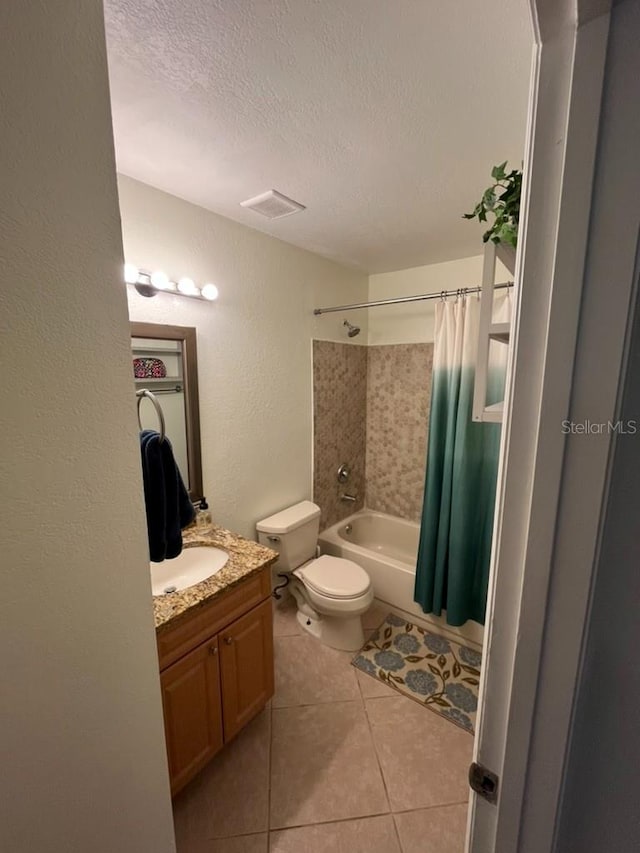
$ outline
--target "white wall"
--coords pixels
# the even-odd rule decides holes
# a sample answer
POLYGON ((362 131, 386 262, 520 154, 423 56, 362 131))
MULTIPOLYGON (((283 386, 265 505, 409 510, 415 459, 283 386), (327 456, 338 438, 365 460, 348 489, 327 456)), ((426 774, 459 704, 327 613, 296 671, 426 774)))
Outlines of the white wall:
POLYGON ((129 853, 174 851, 141 485, 125 299, 121 282, 122 263, 101 2, 1 3, 0 114, 2 210, 0 216, 0 355, 3 405, 0 414, 1 567, 0 644, 2 651, 2 693, 0 701, 0 849, 14 853, 129 853))
MULTIPOLYGON (((374 301, 389 298, 436 292, 481 285, 483 254, 475 256, 444 263, 434 264, 386 273, 377 274, 369 276, 369 300, 374 301)), ((368 345, 432 342, 434 338, 435 306, 437 300, 426 300, 422 302, 406 303, 369 309, 368 345)), ((502 282, 513 278, 499 261, 496 267, 496 282, 502 282)))
MULTIPOLYGON (((163 268, 172 278, 187 274, 199 282, 213 281, 221 292, 214 305, 163 293, 149 300, 128 287, 130 320, 195 326, 197 336, 204 489, 216 521, 246 536, 255 537, 255 521, 276 510, 311 495, 312 467, 311 337, 347 341, 341 313, 313 318, 313 307, 362 301, 367 299, 367 276, 258 232, 124 176, 119 177, 120 206, 126 259, 144 269, 163 268)), ((355 312, 350 319, 362 326, 362 335, 352 340, 353 344, 367 339, 366 312, 355 312)))

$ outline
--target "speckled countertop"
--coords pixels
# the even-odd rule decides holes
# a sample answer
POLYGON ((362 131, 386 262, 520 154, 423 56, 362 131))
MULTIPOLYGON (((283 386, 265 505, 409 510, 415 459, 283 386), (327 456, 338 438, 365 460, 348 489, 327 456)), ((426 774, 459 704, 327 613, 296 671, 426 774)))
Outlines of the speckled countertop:
POLYGON ((165 630, 188 611, 208 602, 253 574, 276 561, 278 554, 271 549, 246 539, 217 525, 213 524, 205 529, 194 527, 183 530, 183 539, 184 547, 199 546, 216 546, 228 552, 229 558, 224 567, 213 576, 193 586, 170 594, 153 597, 156 632, 165 630))

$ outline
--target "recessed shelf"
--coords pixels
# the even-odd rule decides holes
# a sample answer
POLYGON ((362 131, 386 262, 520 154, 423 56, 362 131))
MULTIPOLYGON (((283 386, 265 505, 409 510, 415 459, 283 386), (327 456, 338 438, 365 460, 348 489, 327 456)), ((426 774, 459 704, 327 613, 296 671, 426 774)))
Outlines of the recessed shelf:
POLYGON ((182 383, 183 381, 182 377, 176 376, 168 376, 166 377, 146 377, 144 378, 134 377, 136 383, 150 384, 169 383, 175 384, 178 383, 182 383))
POLYGON ((496 364, 504 362, 505 351, 501 349, 497 352, 491 346, 492 341, 502 344, 510 345, 511 322, 492 322, 496 281, 496 262, 498 258, 510 272, 514 274, 516 254, 515 249, 510 246, 489 242, 485 244, 483 265, 476 365, 472 411, 472 421, 478 422, 501 423, 503 418, 504 400, 486 406, 488 377, 490 366, 490 352, 500 357, 496 364))
POLYGON ((498 258, 513 276, 515 274, 516 254, 516 249, 508 244, 498 243, 500 244, 496 244, 496 253, 498 258))
POLYGON ((492 323, 489 329, 489 338, 503 343, 508 344, 510 339, 510 323, 507 322, 503 323, 492 323))
POLYGON ((483 410, 482 419, 485 422, 489 422, 498 423, 502 422, 503 417, 504 401, 499 402, 488 406, 483 410))
POLYGON ((150 346, 148 347, 132 347, 132 353, 137 354, 147 354, 151 353, 162 354, 177 356, 181 356, 182 354, 181 349, 177 348, 160 347, 150 346))

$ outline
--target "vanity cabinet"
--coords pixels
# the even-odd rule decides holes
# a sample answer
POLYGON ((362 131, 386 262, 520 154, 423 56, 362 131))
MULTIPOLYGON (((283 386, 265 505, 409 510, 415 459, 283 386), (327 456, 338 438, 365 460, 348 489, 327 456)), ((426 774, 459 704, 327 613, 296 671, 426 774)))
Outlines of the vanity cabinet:
POLYGON ((166 743, 172 795, 176 793, 202 769, 218 751, 264 708, 274 691, 272 608, 270 591, 270 572, 267 568, 185 615, 175 627, 170 627, 157 636, 166 743))
POLYGON ((224 734, 225 740, 232 739, 239 730, 263 708, 273 693, 273 638, 271 601, 267 600, 230 625, 222 634, 220 656, 224 734))
POLYGON ((201 645, 161 673, 161 686, 167 750, 172 792, 177 791, 202 769, 223 746, 222 712, 218 647, 217 637, 201 645))

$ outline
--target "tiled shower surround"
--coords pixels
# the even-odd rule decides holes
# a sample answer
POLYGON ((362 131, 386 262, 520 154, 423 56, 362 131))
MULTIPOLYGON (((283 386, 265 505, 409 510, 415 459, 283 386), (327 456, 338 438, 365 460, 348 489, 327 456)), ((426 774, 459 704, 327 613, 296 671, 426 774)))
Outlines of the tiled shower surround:
POLYGON ((321 530, 363 507, 365 491, 366 416, 367 408, 367 346, 313 340, 314 420, 314 500, 322 509, 321 530), (337 472, 340 465, 346 462, 352 471, 347 485, 337 483, 337 472), (344 493, 355 495, 358 500, 354 503, 341 502, 340 495, 344 493))
POLYGON ((382 345, 368 347, 366 449, 366 503, 369 508, 414 521, 420 521, 423 499, 426 464, 428 424, 432 375, 433 343, 382 345))
POLYGON ((322 508, 322 527, 330 526, 366 504, 369 508, 416 521, 420 518, 424 487, 433 351, 432 343, 365 346, 319 341, 313 341, 314 410, 314 499, 322 508), (350 481, 344 488, 337 483, 336 472, 342 462, 348 462, 353 470, 350 481), (339 501, 342 492, 358 495, 356 504, 339 501))

